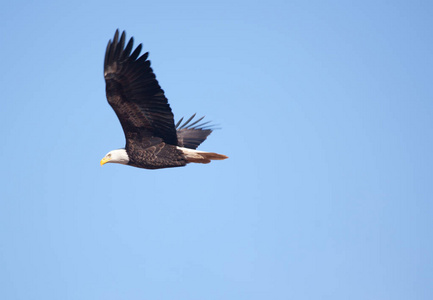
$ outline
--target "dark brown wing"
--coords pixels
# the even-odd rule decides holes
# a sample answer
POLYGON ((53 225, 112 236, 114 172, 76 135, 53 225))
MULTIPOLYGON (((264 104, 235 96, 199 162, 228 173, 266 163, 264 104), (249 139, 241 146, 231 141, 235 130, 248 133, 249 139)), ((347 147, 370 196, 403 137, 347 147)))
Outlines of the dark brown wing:
POLYGON ((141 43, 131 54, 133 47, 133 38, 131 38, 125 48, 125 32, 122 32, 119 40, 119 31, 117 29, 113 41, 109 41, 106 49, 104 65, 104 75, 106 83, 106 93, 108 101, 117 115, 123 128, 127 142, 131 140, 141 140, 145 137, 157 140, 161 139, 168 144, 177 145, 177 138, 174 123, 173 114, 163 91, 158 83, 148 60, 148 52, 139 57, 142 47, 141 43))
POLYGON ((207 136, 213 131, 212 126, 207 125, 211 122, 204 122, 200 123, 204 117, 199 118, 198 120, 194 120, 194 122, 190 123, 194 118, 195 114, 182 124, 183 118, 180 119, 176 125, 177 132, 178 146, 192 149, 196 149, 202 142, 206 140, 207 136))

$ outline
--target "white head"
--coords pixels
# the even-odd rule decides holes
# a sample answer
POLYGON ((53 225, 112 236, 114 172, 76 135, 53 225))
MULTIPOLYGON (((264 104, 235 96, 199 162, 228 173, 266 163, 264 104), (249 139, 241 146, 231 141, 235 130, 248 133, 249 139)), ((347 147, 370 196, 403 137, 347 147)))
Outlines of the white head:
POLYGON ((129 160, 129 157, 125 149, 116 149, 118 150, 113 150, 108 153, 100 162, 101 166, 105 164, 106 163, 111 163, 128 164, 129 160))

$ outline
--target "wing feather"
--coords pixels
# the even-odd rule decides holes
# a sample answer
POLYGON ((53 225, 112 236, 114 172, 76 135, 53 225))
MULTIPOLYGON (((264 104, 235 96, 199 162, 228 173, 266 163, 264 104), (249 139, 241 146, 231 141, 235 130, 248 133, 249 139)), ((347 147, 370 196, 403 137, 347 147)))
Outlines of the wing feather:
POLYGON ((119 32, 117 29, 113 39, 108 42, 104 62, 104 75, 106 83, 106 88, 107 100, 114 110, 119 119, 125 133, 128 144, 128 139, 138 139, 142 140, 143 137, 155 137, 161 139, 168 144, 177 145, 177 136, 172 111, 151 67, 148 59, 148 53, 140 54, 142 47, 140 43, 133 52, 133 37, 129 40, 125 48, 126 35, 123 31, 119 39, 119 32))
POLYGON ((183 116, 176 124, 178 143, 179 146, 192 149, 196 149, 200 144, 206 140, 207 136, 209 136, 213 130, 213 126, 209 126, 210 121, 199 123, 203 120, 204 116, 193 122, 193 123, 189 124, 194 118, 197 115, 195 114, 182 124, 183 116))

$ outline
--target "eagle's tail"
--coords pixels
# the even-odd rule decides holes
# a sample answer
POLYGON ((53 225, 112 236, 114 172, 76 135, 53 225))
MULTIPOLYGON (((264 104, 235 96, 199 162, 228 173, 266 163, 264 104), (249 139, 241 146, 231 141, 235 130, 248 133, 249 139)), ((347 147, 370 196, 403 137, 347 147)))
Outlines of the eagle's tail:
POLYGON ((201 163, 206 164, 211 162, 211 160, 223 160, 228 158, 228 157, 224 155, 211 152, 200 151, 181 147, 176 147, 180 150, 181 150, 188 162, 193 163, 201 163))

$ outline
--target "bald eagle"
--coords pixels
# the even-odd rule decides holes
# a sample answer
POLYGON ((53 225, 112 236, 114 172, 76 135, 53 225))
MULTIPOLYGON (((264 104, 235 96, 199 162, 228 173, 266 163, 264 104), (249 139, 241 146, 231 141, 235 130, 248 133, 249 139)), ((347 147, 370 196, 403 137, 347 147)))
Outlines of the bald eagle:
POLYGON ((201 118, 194 120, 195 114, 182 124, 183 117, 175 126, 172 111, 150 65, 147 52, 140 56, 142 47, 140 43, 133 52, 133 36, 125 46, 125 30, 120 37, 117 29, 113 39, 109 41, 106 50, 104 64, 104 75, 106 83, 106 94, 108 102, 116 113, 124 132, 126 140, 125 148, 110 151, 100 162, 101 166, 107 163, 118 163, 146 169, 157 169, 184 166, 189 163, 208 163, 212 160, 224 160, 227 156, 211 152, 195 150, 207 137, 212 131, 207 122, 203 123, 201 118))

